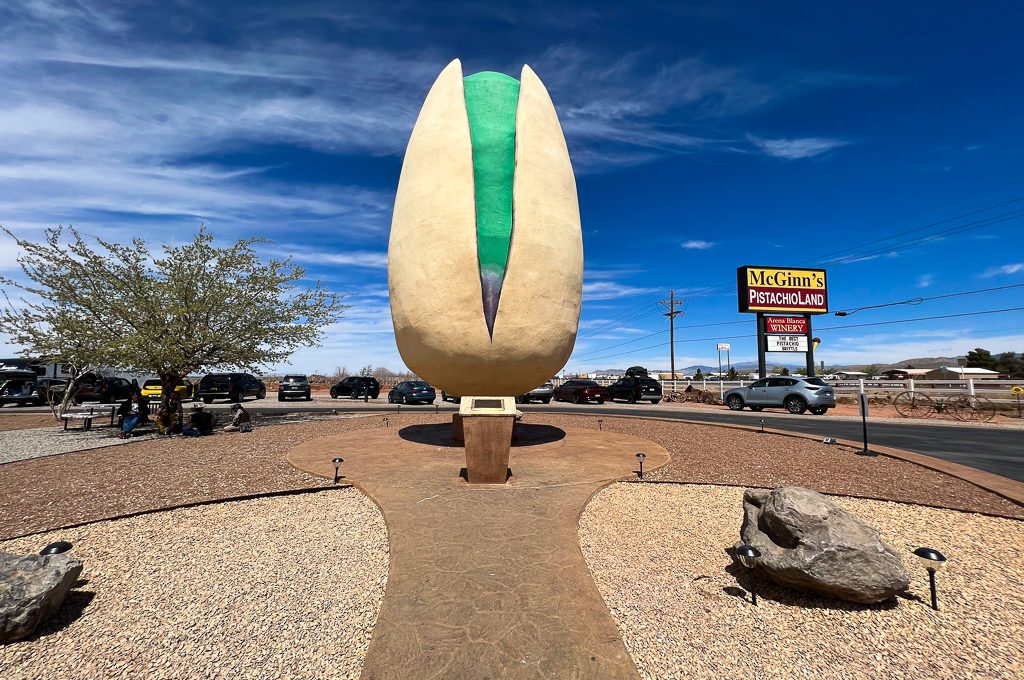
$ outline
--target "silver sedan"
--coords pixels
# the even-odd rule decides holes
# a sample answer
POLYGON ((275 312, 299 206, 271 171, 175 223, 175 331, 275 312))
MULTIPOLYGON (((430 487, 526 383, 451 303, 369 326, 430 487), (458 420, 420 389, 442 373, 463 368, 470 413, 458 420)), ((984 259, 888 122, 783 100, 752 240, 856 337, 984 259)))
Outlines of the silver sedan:
POLYGON ((815 415, 821 415, 836 405, 835 390, 820 378, 786 377, 772 377, 756 381, 750 385, 731 389, 725 392, 723 396, 724 402, 730 409, 740 411, 746 406, 757 412, 766 407, 783 407, 793 414, 801 414, 808 410, 815 415))

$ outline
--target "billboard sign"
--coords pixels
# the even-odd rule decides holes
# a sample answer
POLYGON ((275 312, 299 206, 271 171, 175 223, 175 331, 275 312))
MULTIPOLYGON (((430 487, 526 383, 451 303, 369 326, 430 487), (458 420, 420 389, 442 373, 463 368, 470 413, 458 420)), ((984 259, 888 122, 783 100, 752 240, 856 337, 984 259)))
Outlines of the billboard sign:
POLYGON ((767 352, 808 352, 808 339, 806 335, 767 335, 767 352))
POLYGON ((807 317, 799 316, 769 316, 765 315, 765 326, 767 334, 800 334, 804 335, 808 334, 808 321, 807 317))
POLYGON ((828 312, 828 303, 826 273, 825 269, 807 269, 751 266, 737 268, 737 280, 739 312, 743 313, 756 312, 769 312, 803 314, 823 314, 828 312))

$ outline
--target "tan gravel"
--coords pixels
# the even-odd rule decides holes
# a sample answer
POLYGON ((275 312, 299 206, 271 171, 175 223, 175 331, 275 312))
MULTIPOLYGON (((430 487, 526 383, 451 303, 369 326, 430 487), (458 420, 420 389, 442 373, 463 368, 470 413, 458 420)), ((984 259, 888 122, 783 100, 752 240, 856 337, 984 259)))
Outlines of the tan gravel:
POLYGON ((839 503, 881 530, 883 537, 903 554, 912 576, 910 595, 887 605, 860 606, 801 595, 758 578, 759 607, 753 607, 745 590, 749 577, 724 551, 738 539, 742 513, 742 487, 618 483, 597 494, 583 513, 580 524, 581 547, 600 590, 644 678, 791 678, 795 677, 1000 678, 1024 677, 1024 551, 1024 521, 886 502, 836 497, 839 503), (912 561, 909 550, 924 544, 943 551, 951 561, 938 576, 940 612, 929 609, 927 573, 912 561))
POLYGON ((50 540, 65 539, 74 543, 74 554, 84 560, 87 583, 74 590, 54 621, 35 639, 0 647, 0 678, 244 678, 283 677, 358 678, 384 593, 388 567, 388 546, 384 521, 376 505, 355 489, 339 489, 305 494, 226 503, 163 512, 0 543, 0 549, 16 552, 36 551, 50 540))

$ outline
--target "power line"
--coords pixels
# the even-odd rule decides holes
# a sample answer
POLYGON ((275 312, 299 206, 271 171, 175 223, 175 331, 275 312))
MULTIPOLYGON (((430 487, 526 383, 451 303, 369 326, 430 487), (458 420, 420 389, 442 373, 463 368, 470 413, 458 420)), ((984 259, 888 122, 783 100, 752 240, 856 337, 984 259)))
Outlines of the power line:
POLYGON ((835 312, 835 316, 846 316, 861 311, 898 305, 917 305, 926 301, 949 298, 1015 288, 1024 287, 1024 283, 1020 284, 1013 284, 970 291, 959 292, 927 297, 920 297, 902 301, 873 305, 845 310, 840 310, 835 312))
MULTIPOLYGON (((830 326, 816 329, 816 332, 854 328, 902 324, 923 321, 935 320, 1020 311, 1024 311, 1024 307, 1009 308, 933 316, 865 323, 861 324, 849 324, 837 326, 830 326)), ((681 340, 676 343, 748 338, 755 337, 757 333, 731 336, 719 336, 681 340)), ((632 350, 592 358, 587 361, 593 361, 635 353, 661 347, 661 343, 632 350)))

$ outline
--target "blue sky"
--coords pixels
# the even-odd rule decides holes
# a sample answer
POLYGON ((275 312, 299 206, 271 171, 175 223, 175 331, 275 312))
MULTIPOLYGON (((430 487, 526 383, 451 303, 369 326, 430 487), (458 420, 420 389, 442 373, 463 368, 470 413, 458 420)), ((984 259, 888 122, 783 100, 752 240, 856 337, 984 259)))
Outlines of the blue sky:
MULTIPOLYGON (((168 2, 0 2, 0 223, 27 238, 60 223, 112 239, 184 240, 204 221, 220 239, 266 235, 334 291, 353 294, 347 319, 329 331, 323 347, 297 353, 291 367, 310 372, 372 364, 400 368, 388 310, 385 263, 391 207, 405 145, 425 93, 444 64, 458 56, 466 73, 492 69, 516 75, 527 62, 545 82, 559 111, 577 174, 586 258, 584 312, 571 370, 668 364, 666 322, 655 305, 673 288, 684 302, 676 364, 715 363, 715 340, 729 338, 734 362, 754 359, 753 333, 753 317, 737 314, 733 284, 737 265, 828 265, 835 310, 1024 282, 1024 202, 1022 49, 1018 33, 1024 11, 1014 5, 826 3, 660 3, 593 4, 512 3, 168 2)), ((979 345, 997 351, 1024 350, 1024 312, 844 329, 827 327, 1024 306, 1023 288, 860 312, 844 319, 818 316, 821 360, 846 364, 960 353, 979 345)), ((7 242, 0 245, 0 268, 10 274, 16 254, 7 242)))

